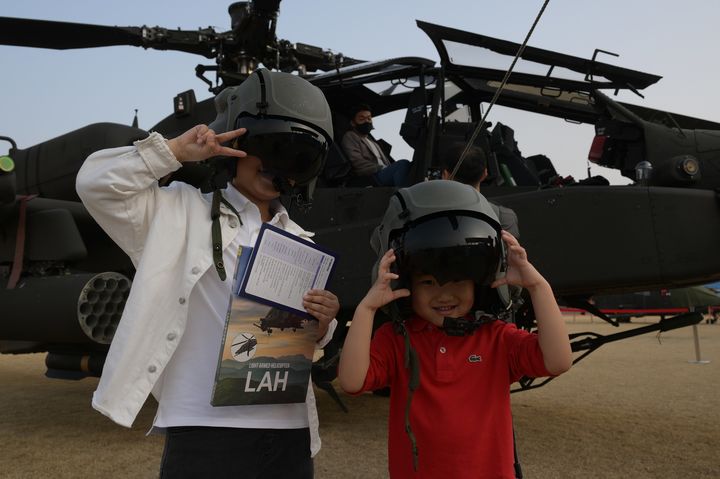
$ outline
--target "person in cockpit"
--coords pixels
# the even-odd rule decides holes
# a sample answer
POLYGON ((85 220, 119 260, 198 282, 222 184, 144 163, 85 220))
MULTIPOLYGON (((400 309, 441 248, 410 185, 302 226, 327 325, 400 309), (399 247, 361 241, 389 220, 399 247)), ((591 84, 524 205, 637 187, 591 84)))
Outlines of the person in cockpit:
POLYGON ((363 104, 357 106, 352 112, 350 123, 351 128, 344 134, 341 143, 342 148, 345 154, 351 162, 353 175, 361 177, 369 177, 375 186, 395 186, 400 187, 409 186, 409 175, 410 163, 407 159, 393 160, 386 155, 380 146, 370 134, 373 128, 372 113, 369 106, 363 104))

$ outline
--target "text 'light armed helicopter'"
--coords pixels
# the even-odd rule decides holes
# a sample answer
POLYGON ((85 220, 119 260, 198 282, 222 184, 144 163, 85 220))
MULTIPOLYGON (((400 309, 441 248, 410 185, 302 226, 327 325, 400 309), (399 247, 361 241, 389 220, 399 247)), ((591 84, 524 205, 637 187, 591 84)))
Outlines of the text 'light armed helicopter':
MULTIPOLYGON (((658 81, 660 77, 588 59, 527 47, 521 60, 546 67, 544 74, 515 71, 497 103, 510 108, 595 125, 597 137, 588 139, 591 159, 635 179, 636 167, 644 175, 632 186, 610 186, 598 178, 577 182, 557 174, 551 160, 541 155, 525 158, 518 150, 512 129, 499 123, 483 131, 477 142, 489 155, 490 176, 482 186, 482 194, 518 213, 522 242, 537 267, 548 278, 562 303, 593 309, 588 300, 593 294, 692 285, 720 279, 720 258, 711 254, 720 240, 720 213, 715 188, 720 187, 720 124, 618 102, 602 91, 628 90, 638 92, 658 81)), ((384 212, 394 189, 358 186, 338 143, 348 125, 348 111, 357 103, 369 103, 375 116, 395 111, 407 111, 400 135, 414 149, 412 174, 417 182, 439 167, 440 152, 454 142, 467 140, 505 72, 480 65, 458 63, 449 50, 457 46, 506 56, 516 54, 519 44, 423 22, 417 24, 431 39, 441 58, 440 66, 426 58, 408 57, 364 62, 318 48, 276 39, 275 32, 279 1, 236 2, 229 7, 232 30, 218 34, 213 28, 188 31, 141 27, 109 27, 0 17, 0 44, 62 49, 122 45, 186 52, 216 59, 216 66, 198 66, 195 73, 215 92, 239 83, 257 65, 297 72, 323 90, 333 111, 336 140, 314 193, 312 209, 292 209, 291 216, 305 228, 316 232, 315 241, 337 252, 340 259, 330 288, 341 298, 340 320, 348 319, 369 285, 370 270, 375 258, 368 239, 384 212), (218 75, 215 84, 205 77, 208 71, 218 75)), ((75 174, 86 157, 98 149, 127 145, 148 135, 144 129, 99 122, 26 149, 10 148, 14 166, 0 175, 0 272, 7 288, 0 292, 4 312, 0 325, 0 353, 48 351, 48 368, 52 373, 98 375, 134 273, 129 260, 99 228, 78 201, 74 186, 75 174)), ((150 129, 171 137, 216 117, 212 99, 197 102, 192 90, 175 96, 175 111, 150 129)), ((202 165, 181 168, 171 179, 202 186, 209 169, 202 165)), ((668 319, 657 329, 684 326, 696 319, 683 316, 673 323, 668 319)), ((341 331, 330 345, 334 354, 344 338, 341 331)), ((532 328, 532 317, 520 315, 519 324, 532 328)), ((592 348, 583 342, 576 350, 592 348)))

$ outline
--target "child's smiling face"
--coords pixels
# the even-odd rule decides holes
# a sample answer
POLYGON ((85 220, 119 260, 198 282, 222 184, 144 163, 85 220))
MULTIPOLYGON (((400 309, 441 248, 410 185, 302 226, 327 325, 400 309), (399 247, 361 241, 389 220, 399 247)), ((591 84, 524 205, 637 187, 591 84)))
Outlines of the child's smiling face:
POLYGON ((411 301, 413 311, 422 318, 437 326, 442 326, 444 317, 460 318, 469 313, 474 302, 474 282, 470 280, 453 281, 440 285, 432 275, 424 274, 417 274, 412 276, 411 289, 411 301))

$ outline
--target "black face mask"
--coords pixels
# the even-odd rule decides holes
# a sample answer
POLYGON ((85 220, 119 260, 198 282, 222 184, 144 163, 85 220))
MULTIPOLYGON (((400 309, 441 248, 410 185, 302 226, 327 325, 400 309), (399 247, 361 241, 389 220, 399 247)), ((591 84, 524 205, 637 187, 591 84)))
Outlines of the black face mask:
POLYGON ((368 123, 362 123, 355 125, 354 129, 360 134, 365 135, 369 134, 372 129, 374 129, 374 128, 371 122, 366 122, 368 123))

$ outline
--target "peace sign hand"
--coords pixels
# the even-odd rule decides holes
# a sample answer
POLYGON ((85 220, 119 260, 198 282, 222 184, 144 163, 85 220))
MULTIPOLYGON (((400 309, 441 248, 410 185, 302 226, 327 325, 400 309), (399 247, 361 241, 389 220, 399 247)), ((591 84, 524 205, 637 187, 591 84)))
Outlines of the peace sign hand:
POLYGON ((216 156, 222 156, 243 157, 247 156, 244 151, 221 145, 240 136, 246 132, 245 128, 230 131, 223 133, 217 134, 206 125, 201 124, 192 128, 181 135, 175 138, 168 140, 168 146, 176 158, 180 163, 201 161, 216 156))

